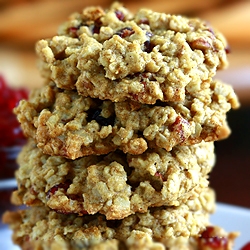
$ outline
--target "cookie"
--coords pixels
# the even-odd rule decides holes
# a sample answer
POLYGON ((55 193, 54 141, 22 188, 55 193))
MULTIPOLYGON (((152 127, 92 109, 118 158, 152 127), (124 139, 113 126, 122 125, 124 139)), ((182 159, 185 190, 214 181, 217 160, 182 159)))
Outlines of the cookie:
POLYGON ((14 242, 22 247, 22 249, 60 249, 64 250, 105 249, 147 249, 165 249, 197 249, 195 248, 183 248, 191 244, 194 240, 209 224, 209 216, 214 210, 215 203, 214 196, 214 192, 210 189, 204 189, 200 196, 177 207, 169 207, 153 208, 142 214, 137 213, 122 220, 107 221, 103 215, 85 215, 81 217, 72 214, 68 215, 60 214, 45 207, 34 207, 30 209, 21 211, 5 213, 3 220, 10 225, 14 232, 13 236, 14 242), (180 248, 176 248, 179 244, 180 248))
POLYGON ((130 100, 146 104, 153 104, 158 100, 164 102, 180 102, 185 100, 187 92, 192 94, 200 90, 205 82, 210 82, 218 69, 224 69, 227 65, 226 54, 228 50, 227 43, 222 35, 203 20, 175 15, 160 13, 145 9, 140 9, 137 13, 132 14, 120 4, 114 3, 107 11, 99 7, 87 7, 80 13, 75 13, 64 23, 59 27, 57 35, 51 38, 39 40, 36 46, 36 51, 40 61, 40 70, 44 78, 53 80, 59 88, 68 89, 76 89, 81 95, 104 100, 108 99, 114 102, 130 100))
POLYGON ((173 102, 169 103, 158 102, 154 105, 141 104, 136 102, 128 101, 116 103, 106 100, 93 99, 89 97, 85 97, 78 95, 76 91, 59 89, 52 83, 45 85, 42 89, 34 90, 28 100, 21 101, 15 111, 24 133, 27 137, 31 137, 36 140, 38 147, 42 149, 45 154, 58 155, 72 159, 93 154, 106 154, 117 149, 121 150, 125 153, 135 154, 140 154, 144 152, 149 148, 163 148, 169 151, 176 145, 191 145, 203 141, 215 141, 225 138, 229 135, 230 130, 226 122, 226 114, 232 108, 237 108, 239 104, 232 87, 219 81, 214 81, 200 91, 186 95, 186 100, 180 103, 173 102))
POLYGON ((76 160, 69 160, 64 157, 44 155, 41 150, 37 148, 34 142, 30 141, 23 149, 18 158, 18 162, 20 167, 16 173, 16 177, 18 184, 18 190, 14 192, 12 199, 17 204, 25 204, 29 206, 40 206, 45 204, 57 212, 65 214, 75 213, 80 215, 101 213, 105 215, 108 220, 121 219, 137 212, 143 213, 147 211, 149 207, 153 207, 179 205, 188 199, 192 199, 198 195, 203 188, 208 186, 208 174, 214 165, 215 159, 213 143, 207 143, 203 142, 193 146, 185 146, 175 147, 170 153, 162 149, 149 150, 141 155, 135 156, 116 151, 107 155, 97 156, 93 155, 80 158, 76 160))

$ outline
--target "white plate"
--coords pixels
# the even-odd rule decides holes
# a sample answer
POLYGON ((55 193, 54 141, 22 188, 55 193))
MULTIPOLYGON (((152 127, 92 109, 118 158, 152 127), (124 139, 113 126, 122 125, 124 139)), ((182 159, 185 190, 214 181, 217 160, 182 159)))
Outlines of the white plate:
POLYGON ((250 209, 240 207, 221 203, 217 203, 217 206, 216 213, 211 216, 211 223, 222 227, 227 231, 236 231, 240 232, 240 236, 236 239, 234 250, 238 250, 242 247, 248 242, 250 242, 250 209))
MULTIPOLYGON (((250 209, 229 205, 221 203, 217 203, 217 210, 215 214, 211 216, 211 220, 212 224, 217 225, 222 227, 228 231, 238 231, 242 234, 236 239, 234 250, 238 250, 245 244, 250 241, 250 209)), ((11 231, 5 227, 0 227, 0 243, 1 249, 16 250, 21 249, 11 243, 11 231)))

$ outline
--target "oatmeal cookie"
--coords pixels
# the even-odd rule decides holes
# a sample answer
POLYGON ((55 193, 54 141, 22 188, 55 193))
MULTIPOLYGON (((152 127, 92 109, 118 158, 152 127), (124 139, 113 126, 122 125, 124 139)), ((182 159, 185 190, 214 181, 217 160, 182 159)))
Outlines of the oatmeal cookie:
POLYGON ((175 205, 179 205, 189 199, 194 199, 200 192, 203 188, 208 186, 208 174, 214 165, 215 159, 213 142, 207 143, 203 142, 193 146, 185 146, 175 147, 170 153, 162 149, 149 150, 141 155, 134 156, 120 152, 114 152, 107 155, 97 156, 93 155, 72 160, 57 156, 51 156, 43 154, 41 150, 37 148, 34 142, 30 141, 23 149, 18 158, 18 162, 20 166, 16 173, 16 177, 18 184, 18 190, 13 193, 12 201, 18 205, 23 203, 30 206, 40 206, 45 204, 57 212, 65 214, 75 213, 80 215, 101 213, 105 215, 108 220, 121 219, 137 212, 144 213, 150 207, 154 207, 175 205))
POLYGON ((63 250, 106 249, 127 249, 131 250, 136 249, 153 249, 157 250, 170 249, 197 249, 195 248, 186 248, 190 243, 204 231, 209 224, 209 216, 214 210, 215 203, 214 196, 214 192, 210 189, 204 189, 200 196, 177 207, 169 207, 153 208, 142 214, 137 213, 122 220, 107 221, 103 215, 85 215, 81 217, 72 214, 68 215, 60 214, 45 207, 34 207, 30 209, 16 212, 6 212, 3 218, 4 222, 9 224, 14 232, 13 237, 14 242, 22 247, 22 249, 58 249, 63 250), (180 248, 176 248, 179 244, 180 248))
POLYGON ((208 141, 215 141, 225 138, 229 135, 230 130, 226 122, 226 113, 232 108, 237 108, 239 104, 232 87, 219 81, 213 81, 201 90, 192 94, 187 94, 185 101, 179 103, 175 102, 168 103, 158 102, 154 105, 141 104, 136 102, 128 101, 116 103, 106 100, 93 99, 89 97, 83 97, 73 90, 63 90, 56 87, 52 82, 44 86, 42 89, 34 90, 28 100, 21 101, 15 111, 24 133, 27 137, 31 137, 36 140, 38 147, 42 149, 45 154, 58 155, 72 159, 93 154, 106 154, 117 149, 119 149, 126 153, 135 154, 140 154, 144 152, 149 148, 163 148, 169 151, 176 145, 190 145, 198 143, 203 140, 208 141))
POLYGON ((130 100, 146 104, 153 104, 158 100, 165 102, 180 102, 185 100, 187 92, 191 94, 201 89, 204 82, 210 81, 218 69, 224 69, 227 65, 227 43, 222 35, 203 20, 156 12, 146 9, 141 9, 133 15, 119 3, 114 3, 109 9, 104 10, 100 7, 87 7, 80 13, 73 13, 66 22, 59 27, 57 35, 51 38, 39 40, 35 47, 40 61, 40 70, 45 78, 54 81, 60 89, 77 89, 81 95, 104 100, 108 99, 114 102, 130 100))

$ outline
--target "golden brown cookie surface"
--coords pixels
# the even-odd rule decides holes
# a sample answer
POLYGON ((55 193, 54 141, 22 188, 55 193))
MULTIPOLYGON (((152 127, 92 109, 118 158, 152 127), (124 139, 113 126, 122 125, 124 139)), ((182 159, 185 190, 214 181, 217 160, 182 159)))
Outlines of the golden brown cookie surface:
POLYGON ((180 16, 154 12, 150 10, 142 9, 133 15, 125 8, 119 4, 115 3, 108 10, 104 10, 99 7, 90 7, 85 9, 80 13, 73 14, 59 29, 57 36, 46 40, 42 40, 37 43, 36 50, 41 62, 41 71, 44 77, 54 81, 58 87, 66 89, 75 89, 84 96, 89 96, 93 98, 108 99, 114 102, 129 100, 147 104, 153 104, 158 100, 165 102, 172 101, 184 101, 187 91, 194 91, 199 90, 204 82, 210 81, 218 69, 225 68, 227 64, 226 53, 227 44, 223 36, 212 28, 204 21, 197 19, 190 19, 180 16))
POLYGON ((16 176, 19 188, 14 194, 13 198, 21 204, 23 203, 30 206, 45 205, 58 212, 66 214, 74 213, 82 215, 100 213, 106 215, 107 219, 121 219, 137 212, 146 212, 149 207, 154 207, 175 205, 179 205, 188 199, 197 196, 201 190, 208 185, 208 175, 214 165, 215 159, 213 143, 207 143, 203 142, 193 146, 183 146, 174 148, 170 153, 162 149, 148 150, 144 154, 136 156, 130 155, 126 155, 121 152, 116 152, 103 156, 97 156, 93 155, 80 158, 74 161, 66 159, 62 157, 44 155, 41 150, 37 148, 33 142, 30 142, 23 150, 18 159, 20 167, 17 172, 16 176))
POLYGON ((9 212, 4 215, 4 222, 10 224, 14 231, 13 240, 24 248, 30 246, 26 249, 36 249, 35 246, 42 250, 47 249, 79 250, 88 249, 143 249, 147 246, 157 250, 174 247, 178 246, 183 247, 188 247, 190 238, 199 234, 209 224, 208 217, 213 212, 215 204, 213 191, 208 189, 204 189, 200 196, 194 200, 182 204, 176 207, 169 207, 153 208, 142 214, 137 213, 122 220, 107 221, 103 215, 85 215, 81 217, 74 215, 67 215, 59 214, 44 207, 34 207, 28 210, 16 212, 9 212))
POLYGON ((136 102, 128 101, 116 103, 104 99, 104 101, 78 95, 76 91, 59 89, 52 83, 46 85, 41 89, 35 90, 27 101, 21 101, 19 105, 15 110, 17 117, 26 136, 35 139, 39 148, 46 154, 63 156, 71 159, 94 154, 100 155, 119 149, 126 153, 137 155, 143 153, 149 148, 163 148, 169 151, 175 146, 180 145, 190 145, 198 143, 203 140, 208 141, 214 141, 222 139, 229 135, 230 130, 226 122, 226 113, 232 108, 238 107, 238 100, 233 90, 230 86, 219 81, 213 81, 201 90, 192 94, 187 94, 186 99, 182 102, 172 102, 168 103, 158 102, 154 105, 141 104, 136 102))

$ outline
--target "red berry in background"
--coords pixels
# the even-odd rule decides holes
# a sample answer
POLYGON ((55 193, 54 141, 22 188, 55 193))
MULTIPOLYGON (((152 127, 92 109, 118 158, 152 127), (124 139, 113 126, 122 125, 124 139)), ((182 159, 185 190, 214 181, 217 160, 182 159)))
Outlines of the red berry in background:
POLYGON ((240 250, 250 250, 250 242, 247 243, 247 244, 243 246, 240 250))
POLYGON ((14 89, 9 86, 6 82, 3 76, 0 75, 0 132, 1 130, 0 137, 0 178, 8 178, 13 177, 16 167, 16 157, 22 145, 25 143, 26 139, 23 134, 19 124, 13 110, 18 104, 21 99, 27 99, 28 93, 25 89, 14 89))
POLYGON ((1 118, 0 128, 1 132, 0 137, 0 147, 8 147, 13 146, 22 145, 25 139, 22 132, 20 128, 20 125, 16 118, 16 117, 13 113, 13 108, 15 108, 18 104, 21 99, 26 99, 28 95, 27 91, 23 89, 14 89, 8 86, 6 82, 3 77, 3 76, 0 75, 0 120, 1 118))
POLYGON ((212 226, 208 226, 205 231, 203 231, 201 235, 199 241, 200 239, 200 245, 202 249, 205 247, 209 247, 209 249, 216 249, 220 250, 223 249, 227 250, 228 240, 226 237, 217 236, 215 232, 215 228, 212 226))

